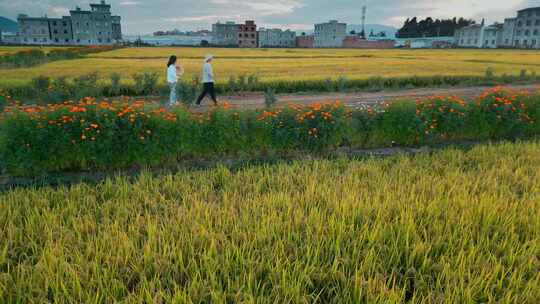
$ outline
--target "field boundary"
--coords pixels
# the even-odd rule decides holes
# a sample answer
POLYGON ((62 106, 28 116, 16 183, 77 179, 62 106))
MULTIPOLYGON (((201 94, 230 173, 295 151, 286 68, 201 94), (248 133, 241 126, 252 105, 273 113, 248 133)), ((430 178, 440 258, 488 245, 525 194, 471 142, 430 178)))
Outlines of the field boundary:
POLYGON ((510 142, 536 142, 537 139, 511 141, 507 140, 471 141, 448 143, 443 143, 435 145, 426 145, 415 147, 404 147, 400 146, 383 148, 361 149, 349 147, 342 147, 336 150, 323 153, 295 151, 273 157, 264 156, 249 158, 226 158, 206 160, 197 159, 191 160, 183 160, 172 164, 156 166, 135 166, 131 168, 108 171, 98 170, 91 172, 83 171, 48 173, 38 177, 14 177, 7 174, 0 175, 0 193, 18 188, 56 186, 67 186, 80 183, 96 184, 110 178, 124 177, 134 179, 143 173, 149 173, 155 176, 173 174, 184 171, 207 170, 222 166, 232 170, 248 167, 299 161, 307 161, 329 159, 344 158, 349 160, 371 158, 383 158, 397 156, 411 156, 434 153, 449 149, 457 149, 466 151, 478 146, 489 146, 498 145, 510 142))

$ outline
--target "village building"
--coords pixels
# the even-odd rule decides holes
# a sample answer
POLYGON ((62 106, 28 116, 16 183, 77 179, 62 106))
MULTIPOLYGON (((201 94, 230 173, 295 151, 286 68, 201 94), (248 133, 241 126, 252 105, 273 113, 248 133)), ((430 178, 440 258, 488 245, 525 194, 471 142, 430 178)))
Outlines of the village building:
POLYGON ((51 44, 51 34, 49 30, 49 22, 47 17, 30 17, 24 14, 18 15, 18 35, 20 44, 43 45, 51 44))
POLYGON ((295 47, 296 43, 296 32, 289 30, 284 31, 280 29, 267 29, 261 28, 259 31, 259 47, 265 48, 266 47, 273 47, 286 48, 295 47))
POLYGON ((518 11, 515 26, 514 47, 525 48, 533 48, 537 49, 540 48, 540 7, 536 7, 532 8, 529 8, 518 11))
POLYGON ((73 44, 73 36, 71 18, 66 16, 61 18, 49 18, 48 21, 50 30, 51 40, 51 44, 66 45, 73 44))
POLYGON ((240 26, 234 22, 230 21, 224 23, 217 23, 212 25, 212 35, 211 44, 218 46, 237 46, 238 40, 238 35, 240 26))
POLYGON ((254 21, 245 21, 245 24, 239 25, 238 36, 237 41, 237 45, 242 48, 254 48, 258 47, 258 38, 257 27, 254 21))
POLYGON ((121 16, 111 16, 111 6, 103 1, 97 4, 90 4, 91 10, 85 11, 78 7, 74 10, 70 10, 70 16, 65 16, 61 18, 35 17, 30 17, 24 14, 19 15, 18 19, 19 29, 17 35, 19 44, 50 45, 110 45, 118 42, 122 40, 121 21, 121 16))
POLYGON ((347 23, 340 23, 336 20, 332 20, 326 23, 316 24, 314 34, 314 47, 319 48, 337 48, 342 47, 344 40, 346 36, 347 23))

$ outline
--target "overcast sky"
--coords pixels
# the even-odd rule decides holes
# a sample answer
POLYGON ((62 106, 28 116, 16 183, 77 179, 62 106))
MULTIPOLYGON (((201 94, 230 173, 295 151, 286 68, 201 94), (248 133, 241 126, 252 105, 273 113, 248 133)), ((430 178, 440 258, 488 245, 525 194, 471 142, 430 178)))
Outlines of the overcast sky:
MULTIPOLYGON (((489 22, 501 21, 516 14, 515 10, 531 6, 540 6, 540 0, 246 0, 242 1, 234 0, 108 0, 112 5, 113 14, 120 14, 123 18, 122 24, 124 33, 132 34, 139 33, 149 33, 161 29, 175 29, 188 30, 208 28, 216 21, 255 19, 259 26, 299 29, 311 29, 314 23, 335 19, 352 24, 361 24, 361 7, 366 4, 368 8, 367 24, 384 24, 399 27, 407 17, 416 16, 448 17, 461 16, 480 20, 485 17, 489 22)), ((73 1, 61 0, 0 0, 0 15, 15 19, 18 13, 26 13, 33 16, 40 16, 46 14, 51 17, 65 15, 77 5, 87 10, 89 3, 98 1, 77 0, 73 1)))

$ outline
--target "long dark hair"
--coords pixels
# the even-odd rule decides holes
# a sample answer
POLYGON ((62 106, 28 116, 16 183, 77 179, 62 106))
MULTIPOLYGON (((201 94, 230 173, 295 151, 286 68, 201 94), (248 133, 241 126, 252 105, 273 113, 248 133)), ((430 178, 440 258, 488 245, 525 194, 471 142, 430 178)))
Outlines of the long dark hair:
POLYGON ((178 58, 174 55, 170 56, 167 66, 167 67, 171 67, 170 66, 176 63, 177 59, 178 58))

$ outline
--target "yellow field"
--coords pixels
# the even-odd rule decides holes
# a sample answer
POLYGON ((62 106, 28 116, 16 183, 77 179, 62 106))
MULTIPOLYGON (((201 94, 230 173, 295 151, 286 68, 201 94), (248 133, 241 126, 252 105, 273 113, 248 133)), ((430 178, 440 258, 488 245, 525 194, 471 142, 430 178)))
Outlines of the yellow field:
POLYGON ((0 56, 7 54, 15 53, 21 51, 29 50, 34 49, 40 49, 44 51, 46 53, 50 51, 51 50, 65 48, 63 47, 45 47, 25 46, 0 46, 0 56))
POLYGON ((102 78, 106 78, 115 71, 127 78, 136 73, 145 72, 157 72, 164 75, 167 57, 173 54, 177 55, 187 72, 184 78, 189 79, 199 74, 203 58, 206 53, 215 54, 214 68, 218 82, 226 82, 230 75, 257 74, 262 81, 298 79, 323 79, 329 77, 336 78, 343 75, 351 79, 358 79, 376 76, 384 77, 446 75, 483 75, 488 67, 492 68, 496 74, 517 74, 523 69, 540 73, 540 51, 510 50, 362 50, 340 49, 242 49, 162 48, 129 48, 94 54, 87 58, 78 60, 59 61, 35 67, 15 70, 0 70, 0 85, 23 83, 38 75, 61 76, 72 77, 93 72, 99 72, 102 78))

